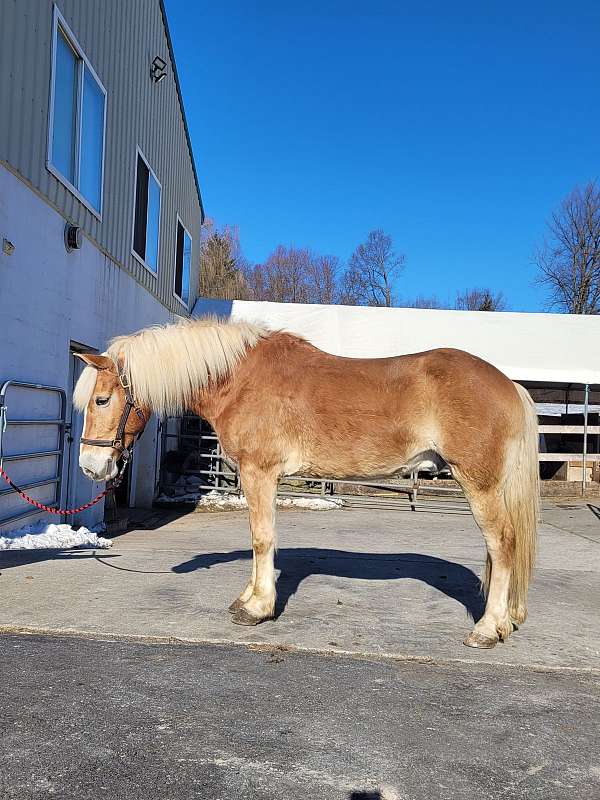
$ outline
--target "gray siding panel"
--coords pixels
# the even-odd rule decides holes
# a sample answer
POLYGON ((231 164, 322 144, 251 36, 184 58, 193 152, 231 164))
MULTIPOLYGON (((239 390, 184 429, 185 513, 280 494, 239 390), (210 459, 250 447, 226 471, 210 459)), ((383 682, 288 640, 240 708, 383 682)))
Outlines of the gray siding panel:
POLYGON ((104 195, 101 223, 46 167, 49 115, 53 4, 48 0, 0 0, 0 159, 25 178, 69 219, 76 223, 116 261, 171 310, 180 313, 185 310, 173 296, 176 225, 178 213, 193 238, 191 289, 193 305, 197 283, 201 213, 159 0, 58 0, 57 6, 107 90, 104 195), (158 277, 153 277, 131 254, 136 150, 138 145, 162 184, 159 267, 158 277), (167 77, 157 85, 150 80, 150 63, 157 54, 167 62, 167 77))

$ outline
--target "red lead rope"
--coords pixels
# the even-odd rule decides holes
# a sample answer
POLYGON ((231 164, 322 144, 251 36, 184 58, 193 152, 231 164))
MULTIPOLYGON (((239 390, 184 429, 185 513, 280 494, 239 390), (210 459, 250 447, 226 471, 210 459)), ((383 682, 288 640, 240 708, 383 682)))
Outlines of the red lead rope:
POLYGON ((72 515, 83 511, 96 504, 111 491, 116 487, 109 487, 96 496, 93 500, 75 509, 59 509, 47 506, 35 500, 29 496, 15 484, 13 482, 4 470, 0 466, 0 474, 13 490, 23 499, 30 504, 46 512, 57 515, 72 515))

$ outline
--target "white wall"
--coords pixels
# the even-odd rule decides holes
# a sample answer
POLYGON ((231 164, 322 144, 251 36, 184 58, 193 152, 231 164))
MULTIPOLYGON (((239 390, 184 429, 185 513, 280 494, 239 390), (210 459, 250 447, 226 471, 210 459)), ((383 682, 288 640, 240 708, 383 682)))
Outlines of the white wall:
MULTIPOLYGON (((85 237, 80 251, 66 253, 63 237, 65 220, 34 192, 0 164, 0 244, 4 237, 15 245, 14 253, 9 256, 0 251, 0 383, 10 379, 59 386, 69 390, 70 342, 75 341, 101 351, 112 336, 171 319, 171 314, 130 276, 118 267, 85 237)), ((144 445, 136 455, 135 500, 139 498, 146 504, 150 503, 153 488, 156 430, 156 421, 146 433, 144 445)), ((16 452, 27 447, 32 451, 52 448, 51 429, 14 428, 5 443, 16 452)), ((9 416, 25 418, 32 413, 32 404, 37 404, 35 411, 53 413, 52 400, 21 392, 14 393, 9 416)), ((31 481, 48 474, 48 465, 31 462, 22 465, 12 462, 11 467, 19 480, 31 481)), ((102 487, 81 477, 69 495, 69 501, 78 505, 90 499, 102 487)), ((103 502, 75 521, 94 524, 103 518, 103 502)), ((0 519, 9 515, 6 508, 22 501, 0 496, 0 519)), ((52 492, 37 491, 36 498, 48 498, 52 492)), ((123 225, 131 225, 131 220, 123 220, 123 225)))

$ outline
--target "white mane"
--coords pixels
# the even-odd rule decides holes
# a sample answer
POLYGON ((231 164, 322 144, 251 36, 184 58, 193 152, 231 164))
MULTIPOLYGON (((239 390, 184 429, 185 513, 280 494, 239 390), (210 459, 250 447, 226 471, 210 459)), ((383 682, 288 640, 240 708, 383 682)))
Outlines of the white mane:
MULTIPOLYGON (((136 401, 160 414, 178 415, 188 408, 195 392, 207 385, 210 379, 215 380, 226 376, 245 354, 247 349, 254 346, 261 338, 270 335, 266 329, 243 322, 233 323, 210 319, 186 320, 167 325, 151 327, 130 335, 116 337, 110 342, 107 355, 122 364, 125 373, 129 378, 136 401)), ((78 381, 74 393, 74 403, 80 411, 86 408, 94 389, 97 370, 87 365, 78 381)))
POLYGON ((82 412, 86 409, 95 387, 97 374, 97 370, 90 366, 85 366, 75 386, 73 397, 73 403, 76 408, 82 412))

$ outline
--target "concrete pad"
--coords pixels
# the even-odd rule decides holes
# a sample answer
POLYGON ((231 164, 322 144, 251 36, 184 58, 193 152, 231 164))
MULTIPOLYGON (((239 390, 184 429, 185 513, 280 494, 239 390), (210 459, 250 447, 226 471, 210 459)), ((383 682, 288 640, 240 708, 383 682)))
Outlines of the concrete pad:
POLYGON ((0 624, 3 628, 78 632, 110 637, 159 637, 201 642, 283 645, 293 648, 395 658, 511 664, 556 669, 600 669, 600 537, 600 517, 585 503, 546 506, 540 536, 540 557, 530 596, 530 619, 505 643, 488 652, 466 649, 461 641, 482 609, 477 580, 484 562, 484 542, 471 516, 358 509, 322 512, 286 511, 278 514, 279 544, 278 619, 253 628, 233 626, 225 609, 248 581, 251 554, 245 513, 151 515, 145 523, 154 529, 136 529, 116 539, 110 551, 0 553, 0 585, 3 590, 0 624))

